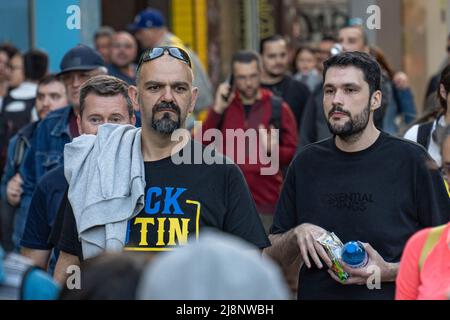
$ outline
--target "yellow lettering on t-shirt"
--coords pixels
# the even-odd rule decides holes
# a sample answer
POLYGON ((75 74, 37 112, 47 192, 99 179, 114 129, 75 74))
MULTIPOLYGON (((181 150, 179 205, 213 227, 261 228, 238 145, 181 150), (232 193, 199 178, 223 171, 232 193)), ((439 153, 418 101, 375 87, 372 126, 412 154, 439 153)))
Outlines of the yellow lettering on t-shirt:
POLYGON ((148 227, 147 229, 148 224, 150 224, 154 225, 154 218, 136 218, 134 224, 141 224, 140 233, 140 241, 139 246, 147 246, 148 244, 147 239, 148 227))
POLYGON ((168 245, 176 245, 176 243, 175 239, 179 240, 178 241, 178 244, 181 245, 187 244, 188 232, 189 234, 188 227, 190 219, 184 218, 178 219, 180 218, 169 218, 169 240, 167 244, 168 245), (180 227, 180 220, 182 224, 180 227))
POLYGON ((164 226, 166 218, 157 218, 158 224, 157 237, 157 241, 156 246, 163 246, 165 245, 164 240, 164 235, 165 231, 164 226))

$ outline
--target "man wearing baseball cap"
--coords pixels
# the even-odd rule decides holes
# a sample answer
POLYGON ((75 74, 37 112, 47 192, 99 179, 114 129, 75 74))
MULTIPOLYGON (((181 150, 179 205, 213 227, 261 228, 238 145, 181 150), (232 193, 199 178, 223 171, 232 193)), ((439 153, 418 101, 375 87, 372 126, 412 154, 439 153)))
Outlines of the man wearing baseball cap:
MULTIPOLYGON (((63 164, 63 155, 64 145, 79 135, 76 117, 79 112, 79 95, 81 85, 87 80, 97 75, 108 73, 103 60, 99 54, 94 50, 84 45, 78 45, 71 49, 64 55, 60 65, 61 70, 59 74, 66 88, 69 105, 65 107, 49 113, 45 119, 41 121, 31 142, 30 150, 26 155, 24 159, 23 186, 23 194, 20 206, 20 214, 26 219, 33 192, 38 181, 48 171, 58 166, 63 164)), ((22 235, 25 224, 15 231, 22 235)))
POLYGON ((182 40, 170 32, 169 32, 164 18, 160 11, 151 8, 147 8, 136 15, 135 19, 133 24, 129 25, 129 30, 132 31, 143 49, 147 49, 164 46, 173 46, 181 48, 188 52, 193 65, 192 67, 194 74, 194 83, 193 85, 199 88, 199 95, 196 103, 194 112, 197 114, 202 111, 206 111, 206 108, 212 105, 213 101, 212 92, 212 86, 199 58, 193 51, 186 48, 182 40))

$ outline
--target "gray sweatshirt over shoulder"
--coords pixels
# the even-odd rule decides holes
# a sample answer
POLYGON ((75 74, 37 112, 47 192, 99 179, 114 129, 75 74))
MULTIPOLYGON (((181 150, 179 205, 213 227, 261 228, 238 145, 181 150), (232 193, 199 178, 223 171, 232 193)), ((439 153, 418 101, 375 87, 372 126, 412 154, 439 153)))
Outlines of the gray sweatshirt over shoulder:
POLYGON ((128 221, 139 213, 144 206, 144 194, 146 185, 144 164, 141 149, 141 130, 130 125, 122 125, 106 124, 99 127, 97 136, 93 135, 83 135, 74 139, 72 143, 66 144, 64 151, 64 158, 65 176, 69 184, 68 198, 72 206, 84 258, 89 258, 99 254, 104 251, 121 251, 125 244, 128 221))

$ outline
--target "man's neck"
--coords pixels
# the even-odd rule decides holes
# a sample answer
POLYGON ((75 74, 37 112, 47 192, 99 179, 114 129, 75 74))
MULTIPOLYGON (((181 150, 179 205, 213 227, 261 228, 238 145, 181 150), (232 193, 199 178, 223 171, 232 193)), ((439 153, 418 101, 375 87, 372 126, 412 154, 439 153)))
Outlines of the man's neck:
POLYGON ((153 129, 149 130, 142 128, 141 143, 141 148, 144 161, 157 161, 162 159, 167 158, 174 154, 178 153, 181 149, 185 147, 190 138, 189 136, 183 136, 182 142, 176 141, 172 141, 171 138, 172 135, 163 135, 154 131, 153 129))
POLYGON ((373 145, 380 135, 380 131, 374 126, 373 122, 370 122, 368 126, 361 132, 353 136, 345 138, 340 137, 336 135, 335 141, 336 147, 341 150, 345 152, 358 152, 366 149, 373 145))
POLYGON ((261 83, 265 84, 266 85, 271 85, 276 84, 282 81, 285 76, 285 74, 282 74, 278 76, 274 77, 273 75, 269 75, 264 69, 261 75, 261 83))

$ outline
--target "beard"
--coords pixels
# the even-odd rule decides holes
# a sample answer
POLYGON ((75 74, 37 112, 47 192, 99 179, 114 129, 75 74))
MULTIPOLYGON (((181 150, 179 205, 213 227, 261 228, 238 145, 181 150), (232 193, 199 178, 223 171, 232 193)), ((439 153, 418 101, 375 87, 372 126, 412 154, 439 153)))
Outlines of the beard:
POLYGON ((338 106, 332 108, 328 115, 328 119, 327 124, 329 129, 332 134, 338 136, 344 140, 348 140, 362 133, 367 126, 369 121, 370 110, 370 106, 368 102, 367 107, 360 113, 352 117, 350 113, 338 106), (346 114, 350 119, 342 125, 331 124, 330 121, 331 114, 337 111, 346 114))
POLYGON ((157 132, 164 135, 169 135, 173 133, 173 132, 181 127, 181 112, 179 106, 172 102, 169 103, 165 102, 161 102, 154 106, 152 111, 151 128, 157 132), (170 110, 174 111, 177 115, 177 120, 173 120, 171 117, 171 113, 167 112, 163 112, 163 117, 159 119, 155 119, 155 113, 165 110, 170 110))
POLYGON ((240 96, 245 98, 246 99, 250 100, 256 98, 258 94, 259 89, 257 88, 249 90, 240 90, 238 89, 240 96))
POLYGON ((271 78, 275 78, 280 77, 280 76, 285 74, 286 69, 285 67, 281 65, 277 65, 276 68, 281 71, 270 71, 266 69, 265 70, 266 74, 271 78))

